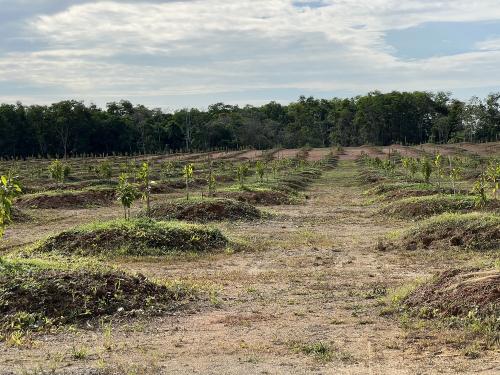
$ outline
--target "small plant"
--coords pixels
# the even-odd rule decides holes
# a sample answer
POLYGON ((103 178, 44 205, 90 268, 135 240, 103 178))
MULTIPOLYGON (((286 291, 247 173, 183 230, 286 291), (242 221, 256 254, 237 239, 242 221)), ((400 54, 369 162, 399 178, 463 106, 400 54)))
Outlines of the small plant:
POLYGON ((11 214, 13 199, 21 193, 21 189, 17 183, 16 178, 9 175, 10 176, 1 176, 0 179, 0 239, 3 235, 4 231, 6 225, 10 222, 11 218, 11 214))
POLYGON ((117 198, 121 203, 123 207, 124 211, 124 217, 126 220, 130 219, 130 208, 133 203, 137 197, 137 192, 133 185, 128 182, 128 177, 126 174, 122 173, 119 178, 119 183, 117 189, 117 198))
POLYGON ((410 174, 411 179, 413 180, 415 175, 418 171, 418 162, 415 158, 411 158, 410 160, 408 169, 410 174))
POLYGON ((263 182, 263 180, 265 173, 265 164, 261 161, 260 160, 256 162, 256 172, 260 180, 260 182, 263 182))
POLYGON ((409 172, 411 162, 411 158, 407 157, 403 157, 401 160, 401 162, 402 166, 405 171, 409 172))
POLYGON ((488 184, 487 177, 485 173, 482 173, 478 179, 474 184, 472 189, 472 193, 475 195, 476 199, 476 206, 479 207, 484 207, 488 201, 486 192, 488 184))
POLYGON ((425 156, 420 162, 420 169, 425 182, 425 183, 429 183, 430 181, 430 177, 433 171, 431 162, 425 156))
POLYGON ((107 322, 101 321, 102 330, 103 336, 103 346, 107 351, 111 351, 113 347, 112 326, 111 322, 107 322))
POLYGON ((386 171, 391 174, 394 171, 395 167, 393 161, 389 158, 382 162, 382 168, 386 171))
POLYGON ((440 153, 437 153, 433 161, 434 168, 436 172, 437 177, 438 177, 437 181, 439 187, 442 178, 444 177, 444 170, 442 166, 442 158, 440 153))
POLYGON ((163 181, 169 181, 172 175, 175 170, 175 164, 171 161, 166 161, 161 164, 160 168, 160 172, 161 180, 163 181))
POLYGON ((111 179, 113 174, 112 169, 111 163, 107 161, 100 163, 97 170, 99 176, 106 179, 111 179))
POLYGON ((460 179, 462 172, 460 167, 456 166, 450 169, 449 176, 451 183, 452 183, 453 193, 456 194, 456 182, 460 179))
POLYGON ((83 360, 87 358, 88 356, 88 349, 84 347, 76 348, 78 347, 73 347, 72 350, 72 355, 73 359, 78 360, 83 360))
POLYGON ((50 164, 48 168, 51 178, 55 180, 60 183, 63 183, 69 176, 71 172, 71 169, 69 165, 63 163, 57 159, 50 164))
POLYGON ((244 184, 246 175, 248 172, 248 166, 246 163, 242 163, 238 165, 237 170, 237 178, 241 188, 242 186, 243 188, 244 184))
POLYGON ((189 184, 193 177, 193 165, 191 164, 187 164, 186 166, 185 164, 183 171, 183 175, 185 179, 186 193, 186 199, 189 200, 189 184))
POLYGON ((488 182, 489 182, 492 189, 493 196, 495 200, 498 199, 498 193, 500 189, 500 163, 496 162, 490 162, 486 170, 486 178, 488 182))
POLYGON ((141 186, 141 194, 142 198, 146 201, 146 208, 148 215, 150 211, 150 206, 151 186, 152 182, 150 179, 150 168, 148 163, 144 162, 138 170, 136 178, 140 182, 141 186))
POLYGON ((326 362, 332 360, 332 351, 329 345, 325 343, 321 342, 315 342, 317 343, 306 344, 300 345, 300 351, 305 354, 314 356, 318 360, 326 362))

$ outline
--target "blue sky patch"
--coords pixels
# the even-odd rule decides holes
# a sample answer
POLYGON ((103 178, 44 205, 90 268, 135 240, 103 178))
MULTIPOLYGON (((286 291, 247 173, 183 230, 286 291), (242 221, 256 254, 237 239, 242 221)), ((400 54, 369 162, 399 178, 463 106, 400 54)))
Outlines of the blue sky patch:
POLYGON ((496 21, 494 22, 449 22, 427 23, 411 28, 400 30, 389 30, 386 34, 386 42, 395 49, 395 55, 400 58, 405 59, 418 59, 453 55, 470 52, 476 50, 476 43, 484 41, 489 39, 500 38, 500 22, 496 21))

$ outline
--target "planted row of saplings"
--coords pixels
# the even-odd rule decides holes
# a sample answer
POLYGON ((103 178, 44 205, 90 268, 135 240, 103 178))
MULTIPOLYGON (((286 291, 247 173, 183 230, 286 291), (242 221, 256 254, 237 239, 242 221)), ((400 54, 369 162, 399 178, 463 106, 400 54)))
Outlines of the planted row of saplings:
MULTIPOLYGON (((99 179, 76 181, 67 181, 70 169, 63 163, 59 161, 55 161, 48 167, 55 183, 38 187, 28 186, 28 188, 23 187, 23 196, 18 198, 18 207, 23 208, 79 209, 110 205, 115 199, 115 191, 127 211, 135 200, 142 197, 149 201, 149 194, 170 193, 184 188, 188 199, 192 189, 206 189, 201 195, 232 197, 223 187, 218 193, 219 185, 237 180, 240 186, 244 189, 248 176, 255 175, 259 182, 268 181, 271 174, 273 182, 284 180, 282 184, 275 184, 280 190, 273 201, 269 193, 259 194, 255 197, 244 195, 235 196, 240 200, 255 203, 293 203, 293 199, 287 199, 284 195, 298 189, 302 189, 307 182, 304 177, 293 175, 283 178, 282 174, 288 171, 297 169, 299 162, 291 159, 283 159, 266 162, 258 161, 254 163, 244 162, 233 164, 210 161, 195 165, 189 163, 184 165, 179 172, 179 166, 170 161, 162 164, 159 181, 155 170, 147 161, 138 166, 133 166, 130 173, 122 173, 117 181, 112 179, 110 162, 103 162, 96 170, 101 171, 98 175, 99 179)), ((305 166, 301 165, 299 169, 303 170, 305 166)), ((306 164, 305 160, 300 162, 306 164)))
MULTIPOLYGON (((361 160, 361 173, 365 172, 378 177, 377 182, 372 183, 373 187, 366 191, 367 195, 373 196, 382 201, 382 206, 377 213, 382 216, 390 216, 402 219, 416 220, 417 224, 400 235, 396 242, 388 239, 387 244, 379 244, 379 248, 398 247, 407 249, 426 248, 434 247, 439 248, 448 247, 481 250, 491 250, 500 249, 500 202, 497 198, 496 190, 492 188, 490 197, 486 200, 479 198, 477 192, 473 190, 458 190, 456 182, 447 186, 440 180, 430 180, 426 182, 415 177, 411 178, 404 171, 403 161, 396 163, 394 167, 389 169, 382 166, 386 163, 368 162, 366 157, 361 160), (381 168, 373 167, 381 164, 381 168)), ((436 156, 435 163, 441 160, 436 156)))
MULTIPOLYGON (((156 221, 149 218, 117 220, 80 226, 49 237, 23 250, 0 259, 0 338, 20 345, 35 332, 66 324, 94 324, 98 319, 110 316, 116 317, 143 314, 155 314, 174 309, 188 302, 193 295, 192 290, 185 284, 153 282, 140 275, 131 275, 108 267, 91 258, 161 256, 184 253, 203 253, 223 250, 232 244, 218 229, 203 225, 190 224, 176 221, 156 221)), ((8 202, 21 190, 9 179, 5 178, 6 186, 15 186, 8 202)))
MULTIPOLYGON (((245 203, 219 199, 187 200, 168 202, 167 206, 150 206, 146 195, 147 206, 136 219, 125 219, 85 225, 53 235, 6 259, 0 258, 0 338, 20 342, 30 333, 65 324, 89 323, 110 315, 154 314, 173 309, 187 302, 192 295, 188 287, 177 284, 161 284, 150 281, 139 275, 131 275, 109 268, 99 263, 80 260, 97 257, 158 256, 182 253, 196 253, 223 250, 232 244, 216 227, 164 220, 177 219, 202 221, 217 220, 224 218, 257 218, 262 215, 256 208, 245 203), (156 222, 152 217, 163 219, 156 222)), ((302 188, 320 175, 320 171, 302 169, 281 182, 291 188, 302 188)), ((119 185, 119 197, 124 199, 130 186, 127 178, 122 178, 119 185)), ((148 178, 144 178, 146 187, 148 178)))
POLYGON ((446 172, 443 168, 440 155, 436 154, 431 164, 428 159, 419 161, 407 158, 400 158, 398 163, 389 159, 382 161, 364 156, 360 161, 363 166, 362 177, 365 184, 376 184, 366 193, 374 195, 387 204, 380 210, 380 215, 391 216, 406 219, 420 219, 447 212, 454 212, 463 213, 475 211, 481 211, 498 213, 500 209, 500 203, 498 196, 500 177, 500 163, 494 160, 490 161, 487 165, 486 173, 489 186, 478 181, 470 188, 465 188, 466 184, 462 183, 459 188, 459 167, 452 164, 450 158, 450 164, 446 172), (421 178, 416 176, 417 170, 410 169, 412 165, 418 167, 420 164, 421 178), (435 179, 430 179, 431 171, 435 171, 435 179))
MULTIPOLYGON (((416 224, 393 237, 379 241, 378 250, 391 249, 413 251, 420 249, 440 251, 447 250, 461 250, 494 254, 500 250, 500 206, 497 196, 498 185, 494 182, 486 198, 487 184, 475 183, 472 190, 457 188, 459 179, 452 163, 449 169, 451 182, 446 187, 439 164, 440 156, 435 156, 433 165, 439 176, 433 180, 425 177, 428 166, 422 166, 422 179, 419 180, 405 172, 408 167, 408 160, 403 159, 391 167, 374 168, 374 163, 359 163, 366 169, 375 182, 375 186, 369 190, 368 194, 379 198, 385 204, 379 211, 380 215, 416 220, 416 224)), ((487 266, 483 268, 468 268, 452 269, 439 273, 429 280, 411 288, 407 293, 395 301, 397 311, 405 314, 406 319, 438 319, 446 322, 447 326, 459 327, 467 332, 473 332, 472 339, 480 338, 482 348, 498 348, 500 327, 498 318, 500 314, 500 271, 496 268, 487 266)), ((490 162, 488 166, 491 182, 497 181, 498 166, 490 162)))

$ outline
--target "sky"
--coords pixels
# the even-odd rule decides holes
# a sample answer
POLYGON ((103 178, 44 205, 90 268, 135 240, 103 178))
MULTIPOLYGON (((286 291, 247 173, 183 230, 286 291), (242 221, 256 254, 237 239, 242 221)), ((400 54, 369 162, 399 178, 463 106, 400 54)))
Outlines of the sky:
POLYGON ((184 107, 204 108, 216 102, 258 105, 273 100, 284 103, 296 100, 301 95, 325 98, 354 96, 372 91, 413 90, 448 91, 465 100, 473 95, 484 96, 493 91, 500 91, 500 0, 198 0, 100 1, 78 0, 0 0, 0 103, 49 104, 60 100, 75 99, 103 106, 109 102, 124 99, 149 106, 172 110, 184 107))

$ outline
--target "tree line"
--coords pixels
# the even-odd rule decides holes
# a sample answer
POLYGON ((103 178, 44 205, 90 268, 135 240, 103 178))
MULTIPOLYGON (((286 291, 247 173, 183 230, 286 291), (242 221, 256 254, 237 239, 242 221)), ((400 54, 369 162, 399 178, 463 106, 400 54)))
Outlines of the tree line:
POLYGON ((0 157, 59 157, 96 154, 131 154, 220 149, 235 149, 243 147, 262 149, 277 147, 295 148, 304 146, 325 147, 334 145, 355 146, 364 144, 385 145, 394 143, 417 144, 428 142, 443 143, 463 141, 474 142, 497 141, 500 136, 500 93, 493 93, 482 99, 475 97, 466 102, 455 99, 447 92, 399 92, 383 93, 376 91, 363 96, 348 98, 318 99, 311 97, 302 97, 286 106, 273 101, 261 106, 236 106, 219 103, 209 106, 207 110, 184 109, 169 113, 124 101, 108 103, 104 108, 71 99, 48 105, 0 104, 0 157))

